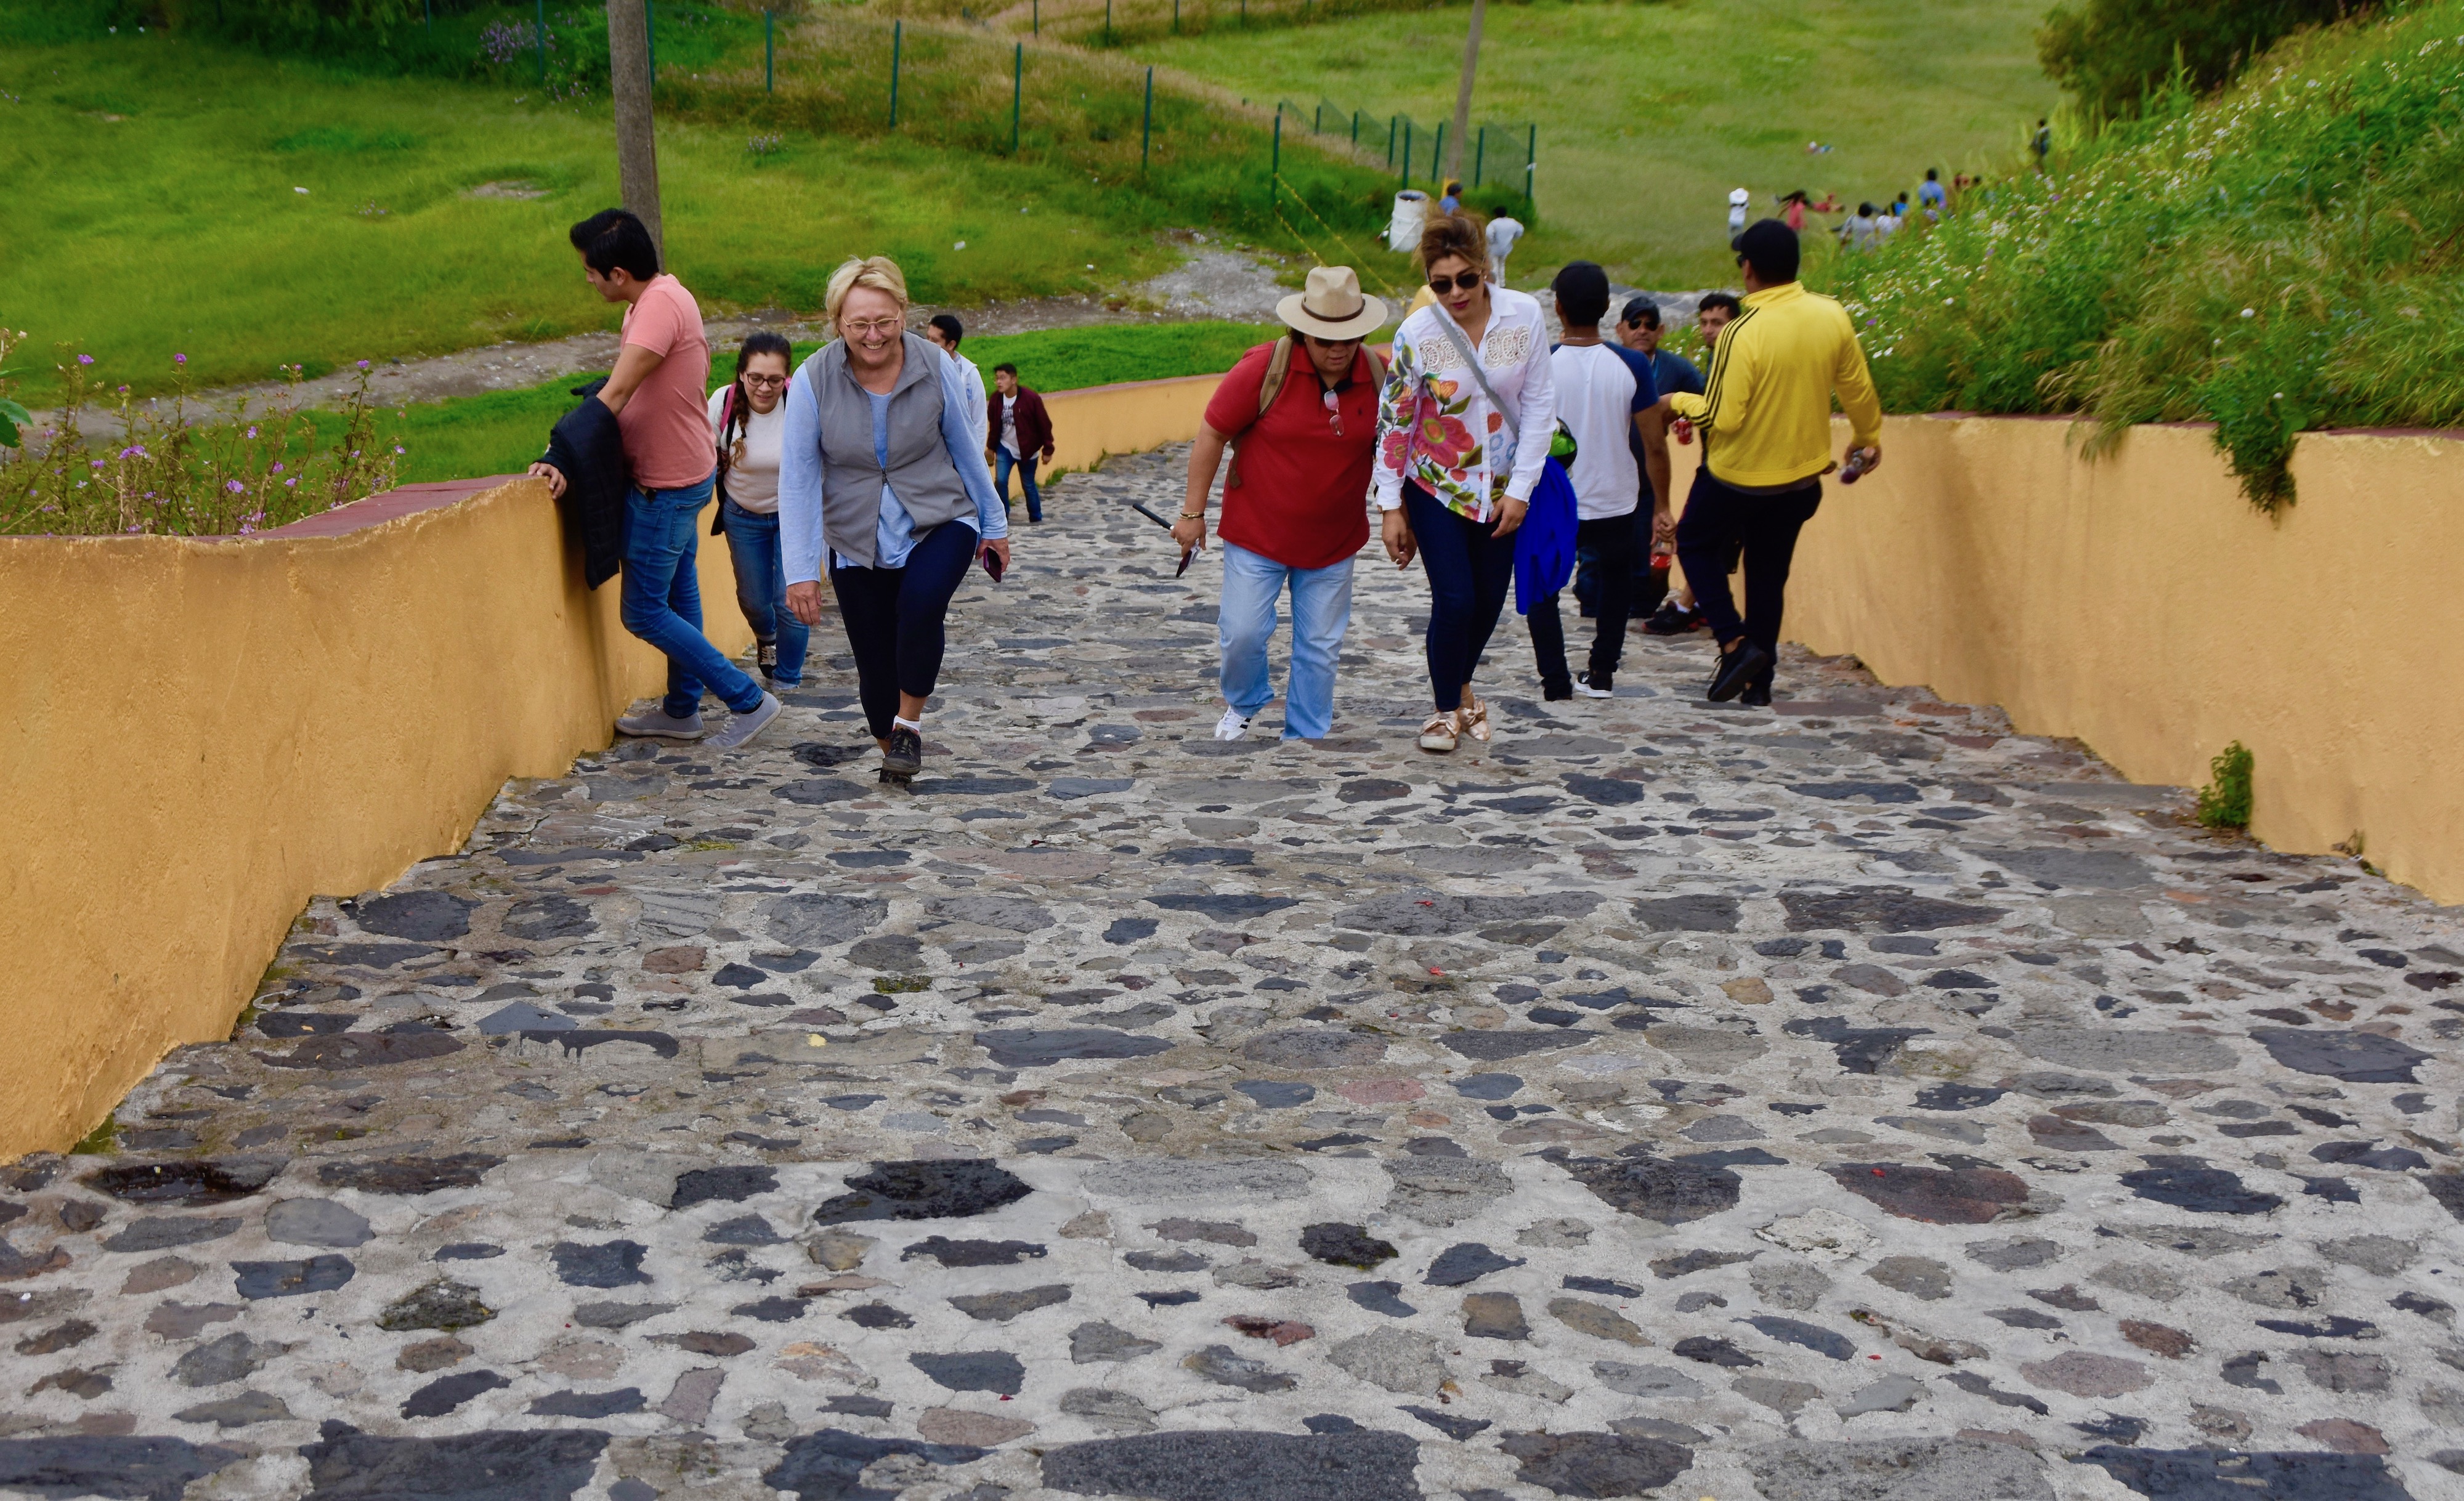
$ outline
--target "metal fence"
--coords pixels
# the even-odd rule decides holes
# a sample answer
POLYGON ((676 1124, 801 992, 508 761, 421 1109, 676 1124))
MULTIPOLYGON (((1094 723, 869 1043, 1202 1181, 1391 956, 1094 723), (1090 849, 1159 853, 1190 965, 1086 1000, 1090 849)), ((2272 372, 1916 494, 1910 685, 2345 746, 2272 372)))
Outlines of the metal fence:
MULTIPOLYGON (((1284 100, 1279 105, 1280 116, 1322 142, 1332 136, 1368 154, 1382 150, 1387 168, 1397 174, 1397 188, 1441 188, 1446 170, 1448 121, 1427 125, 1407 114, 1378 115, 1322 98, 1313 107, 1284 100)), ((1536 163, 1536 124, 1488 121, 1476 123, 1463 146, 1461 179, 1470 193, 1502 187, 1530 202, 1536 163)))

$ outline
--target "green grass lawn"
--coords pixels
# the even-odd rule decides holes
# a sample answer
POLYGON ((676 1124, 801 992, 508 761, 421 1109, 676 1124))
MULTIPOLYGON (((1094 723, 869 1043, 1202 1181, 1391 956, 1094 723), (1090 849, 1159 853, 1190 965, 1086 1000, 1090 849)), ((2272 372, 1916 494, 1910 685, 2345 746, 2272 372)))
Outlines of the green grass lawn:
MULTIPOLYGON (((1536 195, 1542 227, 1517 255, 1523 282, 1577 254, 1598 259, 1630 282, 1671 289, 1727 284, 1735 276, 1727 247, 1726 196, 1733 187, 1749 188, 1760 217, 1781 191, 1833 189, 1850 203, 1914 188, 1927 166, 1999 172, 2018 160, 2026 129, 2055 105, 2057 91, 2039 74, 2031 36, 2045 9, 2041 0, 1540 0, 1488 9, 1474 119, 1533 121, 1540 130, 1536 195), (1837 149, 1810 156, 1812 140, 1837 149)), ((1321 98, 1376 116, 1407 112, 1427 125, 1451 116, 1467 7, 1362 15, 1292 29, 1156 39, 1133 46, 1138 56, 1219 82, 1263 103, 1285 98, 1310 111, 1321 98)))
MULTIPOLYGON (((1025 384, 1042 391, 1061 391, 1106 384, 1218 372, 1229 368, 1243 351, 1279 331, 1271 326, 1202 322, 1160 324, 1122 324, 969 338, 964 351, 988 376, 997 362, 1015 362, 1025 384)), ((517 472, 541 453, 549 427, 576 403, 569 390, 580 381, 566 379, 529 388, 414 405, 380 419, 380 433, 407 450, 400 477, 406 483, 517 472)), ((715 351, 715 380, 733 371, 733 351, 715 351)), ((330 440, 341 419, 318 413, 320 434, 330 440)), ((796 354, 800 363, 813 346, 800 343, 796 354)))
MULTIPOLYGON (((563 233, 569 223, 616 200, 615 164, 604 113, 539 103, 489 85, 343 75, 196 43, 134 36, 106 44, 0 49, 0 318, 27 331, 28 404, 42 405, 55 342, 75 342, 111 384, 165 385, 178 352, 200 386, 268 379, 281 363, 304 363, 312 374, 355 358, 408 357, 508 339, 534 340, 615 325, 615 313, 586 291, 563 233), (538 198, 473 197, 473 189, 498 182, 531 185, 538 198)), ((1034 170, 894 139, 825 142, 790 133, 785 148, 756 166, 741 130, 671 122, 661 127, 661 167, 671 262, 709 307, 779 305, 815 311, 829 270, 847 254, 889 254, 900 261, 919 300, 944 300, 1095 290, 1167 268, 1172 257, 1146 234, 1118 234, 1097 217, 1047 207, 1034 170)))

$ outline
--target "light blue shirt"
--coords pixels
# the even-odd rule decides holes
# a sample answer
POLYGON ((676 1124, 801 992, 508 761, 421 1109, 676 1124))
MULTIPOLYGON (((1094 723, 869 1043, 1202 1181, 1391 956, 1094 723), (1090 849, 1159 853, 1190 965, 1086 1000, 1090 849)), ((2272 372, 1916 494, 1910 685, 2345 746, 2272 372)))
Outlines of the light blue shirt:
MULTIPOLYGON (((780 536, 786 579, 789 584, 819 582, 824 563, 823 509, 829 485, 827 459, 822 451, 816 388, 820 375, 817 351, 789 387, 779 487, 780 536)), ((992 486, 991 476, 969 419, 964 377, 956 363, 942 356, 936 364, 943 401, 939 428, 947 451, 978 513, 973 527, 985 541, 1008 537, 1007 515, 992 486)), ((877 525, 875 567, 893 568, 903 565, 914 543, 913 520, 885 481, 877 525)), ((876 464, 887 466, 887 397, 867 392, 871 404, 876 464)), ((831 555, 832 566, 853 566, 847 558, 831 555)))

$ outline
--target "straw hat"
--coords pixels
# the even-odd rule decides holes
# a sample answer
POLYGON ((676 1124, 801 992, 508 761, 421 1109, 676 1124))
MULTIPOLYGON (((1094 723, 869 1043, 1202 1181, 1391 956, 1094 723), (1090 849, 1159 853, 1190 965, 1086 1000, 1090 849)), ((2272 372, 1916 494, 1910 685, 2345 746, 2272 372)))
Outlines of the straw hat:
POLYGON ((1280 320, 1294 330, 1328 340, 1361 339, 1386 324, 1390 314, 1381 298, 1364 296, 1353 268, 1319 266, 1309 271, 1304 291, 1281 298, 1276 311, 1280 320))

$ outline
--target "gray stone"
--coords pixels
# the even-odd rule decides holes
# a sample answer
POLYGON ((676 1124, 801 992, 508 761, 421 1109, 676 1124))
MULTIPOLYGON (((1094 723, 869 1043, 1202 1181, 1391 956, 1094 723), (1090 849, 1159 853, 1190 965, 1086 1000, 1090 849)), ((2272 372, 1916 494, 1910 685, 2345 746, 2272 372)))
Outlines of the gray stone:
POLYGON ((2001 1443, 1959 1438, 1911 1438, 1848 1442, 1786 1441, 1749 1448, 1743 1457, 1766 1501, 2056 1501, 2057 1492, 2044 1473, 2043 1462, 2027 1449, 2001 1443))
POLYGON ((1593 1375, 1608 1389, 1631 1396, 1667 1400, 1686 1400, 1704 1395, 1706 1390, 1702 1383, 1678 1369, 1662 1366, 1637 1365, 1613 1361, 1598 1361, 1592 1364, 1593 1375))
POLYGON ((1793 1417, 1806 1405, 1821 1397, 1821 1389, 1810 1383, 1765 1377, 1748 1376, 1736 1379, 1731 1384, 1731 1389, 1749 1401, 1771 1409, 1786 1417, 1793 1417))
POLYGON ((1610 1433, 1577 1431, 1562 1433, 1512 1433, 1500 1440, 1500 1448, 1519 1462, 1518 1480, 1561 1495, 1583 1497, 1640 1496, 1654 1491, 1693 1467, 1693 1451, 1664 1440, 1610 1433))
POLYGON ((1572 1028, 1537 1030, 1502 1028, 1485 1031, 1467 1030, 1448 1032, 1441 1040, 1445 1047, 1462 1056, 1485 1062, 1502 1062, 1578 1047, 1595 1040, 1595 1035, 1572 1028))
POLYGON ((207 1387, 244 1380, 291 1348, 285 1345, 254 1341, 243 1333, 233 1332, 185 1352, 172 1366, 173 1378, 188 1387, 207 1387))
POLYGON ((1926 1394, 1922 1381, 1904 1375, 1890 1375, 1860 1388, 1834 1405, 1835 1411, 1843 1419, 1878 1412, 1905 1412, 1926 1394))
POLYGON ((989 1450, 976 1446, 865 1437, 840 1429, 827 1427, 791 1440, 779 1463, 761 1473, 759 1481, 775 1494, 791 1493, 801 1501, 882 1501, 899 1492, 864 1483, 865 1473, 898 1476, 892 1485, 905 1490, 910 1478, 920 1484, 931 1472, 927 1467, 963 1465, 983 1457, 989 1450))
POLYGON ((1706 894, 1638 899, 1630 905, 1636 919, 1653 931, 1673 931, 1727 933, 1736 931, 1742 908, 1738 897, 1729 895, 1706 894))
POLYGON ((1444 1226, 1482 1211, 1489 1202, 1511 1191, 1511 1183, 1498 1164, 1471 1159, 1416 1157, 1385 1160, 1381 1165, 1395 1184, 1387 1206, 1390 1212, 1434 1226, 1444 1226))
POLYGON ((1068 1301, 1072 1291, 1064 1285, 1047 1285, 1034 1288, 981 1294, 953 1296, 949 1301, 953 1306, 976 1320, 1005 1322, 1022 1314, 1068 1301))
POLYGON ((1831 1285, 1831 1279, 1816 1268, 1801 1263, 1775 1261, 1757 1261, 1749 1271, 1749 1280, 1755 1292, 1767 1302, 1783 1309, 1801 1311, 1814 1309, 1831 1285))
POLYGON ((2097 1026, 2035 1026, 2017 1028, 2012 1042, 2025 1053, 2068 1068, 2105 1073, 2193 1073, 2233 1071, 2237 1061, 2233 1048, 2216 1038, 2186 1033, 2097 1026))
POLYGON ((1073 1388, 1064 1394, 1059 1404, 1063 1412, 1086 1419, 1099 1427, 1119 1432, 1141 1433, 1154 1431, 1156 1416, 1145 1403, 1130 1394, 1105 1388, 1073 1388))
POLYGON ((394 1497, 432 1495, 465 1501, 569 1501, 589 1480, 609 1435, 586 1429, 543 1429, 516 1432, 490 1430, 438 1438, 388 1438, 358 1432, 339 1424, 330 1425, 326 1437, 298 1450, 309 1462, 308 1476, 318 1501, 382 1501, 394 1497))
POLYGON ((1330 1361, 1357 1379, 1389 1391, 1408 1395, 1435 1395, 1447 1374, 1436 1340, 1422 1334, 1389 1328, 1335 1342, 1325 1352, 1330 1361))
POLYGON ((560 1280, 568 1286, 595 1289, 608 1289, 648 1283, 652 1279, 640 1269, 649 1247, 628 1239, 598 1244, 561 1242, 551 1247, 550 1254, 560 1280))
POLYGON ((1365 1270, 1397 1256, 1397 1251, 1392 1243, 1371 1236, 1360 1226, 1329 1222, 1304 1226, 1300 1239, 1301 1249, 1314 1259, 1331 1265, 1350 1267, 1365 1270))
POLYGON ((1250 1040, 1243 1048, 1243 1058, 1276 1068, 1316 1070, 1359 1067, 1376 1063, 1385 1056, 1386 1044, 1378 1037, 1330 1027, 1289 1029, 1264 1034, 1250 1040))
POLYGON ((393 1332, 431 1329, 450 1332, 481 1324, 493 1319, 496 1313, 483 1303, 477 1289, 451 1279, 438 1279, 398 1299, 379 1313, 378 1327, 393 1332))
POLYGON ((1015 933, 1033 933, 1051 926, 1054 920, 1046 908, 1021 898, 978 894, 944 897, 926 904, 929 912, 950 921, 990 927, 1015 933))
POLYGON ((1790 891, 1778 894, 1788 913, 1788 928, 1793 932, 1843 929, 1898 933, 1992 923, 2006 915, 1998 909, 1917 896, 1903 887, 1872 887, 1831 893, 1790 891))
POLYGON ((1950 1269, 1945 1263, 1925 1257, 1901 1255, 1883 1258, 1865 1271, 1870 1279, 1922 1300, 1933 1301, 1948 1297, 1951 1287, 1950 1269))
POLYGON ((1467 1293, 1463 1301, 1463 1332, 1467 1337, 1522 1341, 1530 1338, 1530 1329, 1518 1299, 1510 1292, 1467 1293))
POLYGON ((2251 1035, 2264 1047, 2278 1065, 2303 1072, 2357 1083, 2415 1083, 2414 1070, 2432 1056, 2398 1040, 2369 1032, 2275 1027, 2255 1029, 2251 1035))
POLYGON ((1276 1370, 1260 1360, 1241 1356, 1223 1345, 1208 1345, 1181 1360, 1182 1366, 1207 1380, 1257 1393, 1288 1391, 1298 1384, 1297 1377, 1276 1370))
POLYGON ((1222 1161, 1143 1159, 1090 1167, 1084 1181, 1091 1192, 1136 1202, 1196 1198, 1225 1205, 1297 1197, 1308 1192, 1311 1182, 1307 1169, 1295 1161, 1272 1159, 1222 1161))
POLYGON ((999 1351, 942 1354, 917 1353, 908 1356, 909 1362, 935 1383, 954 1391, 983 1391, 1015 1397, 1022 1389, 1025 1369, 1015 1356, 999 1351))
POLYGON ((215 1445, 196 1445, 178 1438, 79 1434, 68 1436, 0 1440, 0 1487, 52 1498, 96 1495, 137 1501, 179 1501, 187 1486, 246 1458, 243 1450, 215 1445))
POLYGON ((294 1415, 280 1398, 265 1393, 252 1391, 197 1404, 172 1414, 176 1422, 209 1424, 224 1428, 245 1426, 263 1422, 290 1420, 294 1415))
POLYGON ((366 1220, 343 1204, 328 1200, 286 1200, 274 1204, 266 1215, 265 1231, 268 1239, 279 1243, 340 1247, 359 1247, 372 1238, 374 1233, 366 1220))
POLYGON ((888 904, 880 899, 811 894, 796 894, 773 898, 761 908, 770 938, 796 949, 822 949, 858 937, 882 923, 888 916, 888 904))
POLYGON ((2123 890, 2150 884, 2153 877, 2145 861, 2123 851, 2055 847, 2013 850, 1975 850, 1970 852, 2034 881, 2067 887, 2123 890))
MULTIPOLYGON (((466 1152, 440 1158, 415 1157, 320 1162, 317 1174, 319 1181, 327 1188, 355 1190, 363 1193, 409 1196, 478 1186, 487 1172, 501 1164, 503 1158, 485 1153, 466 1152)), ((576 1032, 576 1036, 607 1035, 576 1032)))
POLYGON ((2090 1274, 2090 1280, 2106 1287, 2159 1302, 2170 1301, 2187 1291, 2185 1284, 2166 1268, 2148 1263, 2116 1263, 2102 1268, 2090 1274))
POLYGON ((2421 1249, 2413 1243, 2384 1235, 2367 1234, 2318 1242, 2317 1248, 2328 1261, 2352 1266, 2383 1277, 2394 1277, 2419 1257, 2421 1249))
POLYGON ((1048 1450, 1042 1458, 1042 1484, 1055 1491, 1104 1496, 1134 1495, 1159 1501, 1420 1501, 1423 1493, 1413 1477, 1419 1446, 1404 1435, 1364 1431, 1303 1436, 1221 1429, 1177 1431, 1070 1444, 1048 1450))
POLYGON ((1042 1068, 1068 1061, 1098 1059, 1126 1059, 1149 1056, 1170 1050, 1172 1044, 1159 1039, 1096 1027, 1039 1029, 998 1029, 975 1033, 975 1041, 988 1051, 994 1064, 1002 1068, 1042 1068))
POLYGON ((1077 1326, 1070 1332, 1070 1354, 1074 1363, 1126 1360, 1162 1349, 1159 1343, 1140 1337, 1104 1321, 1090 1321, 1077 1326))
POLYGON ((127 1253, 153 1251, 221 1239, 236 1232, 244 1222, 236 1217, 221 1218, 158 1216, 137 1219, 99 1244, 104 1250, 127 1253))

